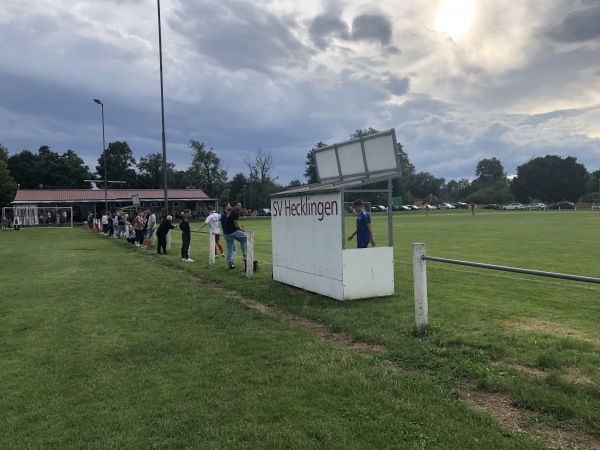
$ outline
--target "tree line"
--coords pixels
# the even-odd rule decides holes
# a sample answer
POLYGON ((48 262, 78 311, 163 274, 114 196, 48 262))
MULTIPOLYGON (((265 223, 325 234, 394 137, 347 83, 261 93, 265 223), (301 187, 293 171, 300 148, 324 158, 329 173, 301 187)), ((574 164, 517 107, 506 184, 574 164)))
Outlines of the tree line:
MULTIPOLYGON (((479 204, 492 203, 504 204, 515 200, 524 203, 538 201, 551 203, 562 200, 591 202, 599 200, 600 169, 591 173, 573 157, 550 155, 534 158, 517 168, 517 175, 509 180, 500 160, 495 157, 480 160, 475 168, 475 179, 446 180, 425 172, 417 172, 401 143, 397 143, 397 151, 401 162, 402 176, 393 182, 393 196, 402 198, 404 205, 434 197, 442 201, 472 201, 479 204)), ((36 154, 27 149, 12 155, 0 144, 0 205, 9 205, 18 187, 22 189, 64 189, 91 188, 92 184, 87 180, 93 179, 102 188, 104 178, 111 181, 124 181, 127 188, 163 188, 162 153, 151 153, 136 160, 127 142, 110 142, 98 160, 93 172, 72 149, 61 155, 53 151, 47 146, 41 146, 36 154)), ((202 142, 190 139, 189 146, 193 158, 188 170, 176 170, 174 163, 167 163, 168 188, 173 189, 198 188, 219 202, 240 200, 248 210, 269 207, 271 194, 307 183, 318 182, 314 156, 316 150, 328 145, 319 141, 306 155, 305 181, 293 180, 285 186, 277 182, 278 178, 273 173, 275 166, 272 154, 259 148, 252 157, 247 157, 244 161, 248 171, 235 173, 230 179, 217 153, 202 142)), ((365 193, 364 200, 379 204, 387 204, 386 194, 365 193)), ((371 127, 350 133, 350 140, 379 132, 371 127)), ((385 189, 388 185, 384 181, 379 188, 385 189)))

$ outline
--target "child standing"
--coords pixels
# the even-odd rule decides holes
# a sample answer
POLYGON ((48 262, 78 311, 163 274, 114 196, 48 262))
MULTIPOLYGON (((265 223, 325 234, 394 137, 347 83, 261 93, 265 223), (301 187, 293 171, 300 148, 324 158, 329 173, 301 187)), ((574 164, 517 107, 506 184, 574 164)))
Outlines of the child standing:
POLYGON ((221 219, 221 215, 213 211, 213 207, 210 205, 207 207, 208 215, 205 221, 196 231, 197 232, 201 229, 208 224, 211 230, 215 235, 215 255, 217 255, 217 246, 220 251, 223 258, 225 256, 222 245, 220 243, 220 234, 219 223, 221 219))
POLYGON ((182 232, 182 242, 181 255, 182 261, 187 262, 195 262, 189 256, 190 247, 191 241, 191 231, 188 219, 190 218, 191 212, 188 208, 183 211, 181 222, 179 226, 182 232))

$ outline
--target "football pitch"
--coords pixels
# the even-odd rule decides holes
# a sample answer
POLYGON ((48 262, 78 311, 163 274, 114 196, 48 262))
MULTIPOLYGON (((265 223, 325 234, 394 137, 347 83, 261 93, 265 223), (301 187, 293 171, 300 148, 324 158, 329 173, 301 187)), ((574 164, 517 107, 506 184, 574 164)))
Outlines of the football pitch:
MULTIPOLYGON (((260 268, 249 281, 239 270, 228 271, 223 257, 208 266, 208 235, 193 234, 191 255, 197 262, 184 264, 178 256, 180 238, 174 231, 172 254, 163 257, 81 229, 37 229, 0 233, 0 283, 3 293, 0 303, 1 366, 0 371, 0 436, 3 448, 490 448, 541 448, 554 445, 594 448, 600 443, 600 285, 428 262, 429 329, 415 332, 411 243, 424 242, 431 256, 600 278, 600 211, 478 211, 475 216, 464 211, 394 213, 395 296, 380 299, 340 302, 274 282, 271 278, 271 231, 269 218, 243 218, 244 228, 255 231, 255 255, 260 268), (285 318, 295 317, 327 329, 319 333, 285 318), (254 303, 267 307, 272 314, 261 313, 254 303), (491 405, 477 405, 476 397, 491 405)), ((372 214, 377 244, 387 243, 387 222, 383 213, 372 214)), ((346 230, 352 230, 353 217, 348 216, 346 230)))

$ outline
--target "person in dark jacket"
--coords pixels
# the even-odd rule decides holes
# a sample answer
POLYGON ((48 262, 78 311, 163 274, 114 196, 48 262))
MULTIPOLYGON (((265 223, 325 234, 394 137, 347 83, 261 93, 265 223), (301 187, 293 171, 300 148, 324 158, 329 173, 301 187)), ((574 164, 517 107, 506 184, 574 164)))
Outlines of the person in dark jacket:
POLYGON ((177 226, 172 225, 172 216, 168 214, 160 224, 156 231, 157 241, 158 241, 157 248, 157 254, 167 254, 166 245, 166 237, 169 231, 173 229, 177 228, 177 226))
POLYGON ((191 231, 188 219, 190 218, 191 212, 189 209, 185 209, 183 212, 181 221, 179 227, 182 232, 182 242, 181 253, 182 261, 187 262, 195 262, 189 256, 190 247, 191 239, 191 231))

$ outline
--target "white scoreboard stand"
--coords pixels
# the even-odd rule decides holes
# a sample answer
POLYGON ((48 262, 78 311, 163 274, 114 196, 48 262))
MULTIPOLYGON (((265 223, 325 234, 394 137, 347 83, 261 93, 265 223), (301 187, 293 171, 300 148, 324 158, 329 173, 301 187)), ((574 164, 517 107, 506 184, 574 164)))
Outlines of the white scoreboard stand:
POLYGON ((272 195, 271 199, 273 256, 273 279, 278 281, 339 300, 361 299, 394 295, 394 269, 391 213, 392 209, 390 204, 388 216, 388 247, 383 236, 374 238, 382 246, 356 249, 356 238, 348 243, 347 237, 353 230, 345 230, 344 198, 347 193, 372 183, 388 179, 388 197, 391 204, 391 179, 399 176, 399 162, 397 158, 395 132, 390 131, 320 149, 330 153, 324 155, 321 165, 316 154, 317 166, 321 181, 318 185, 306 186, 272 195), (375 156, 377 169, 369 170, 368 164, 375 156), (381 168, 381 160, 386 161, 386 166, 381 168))

